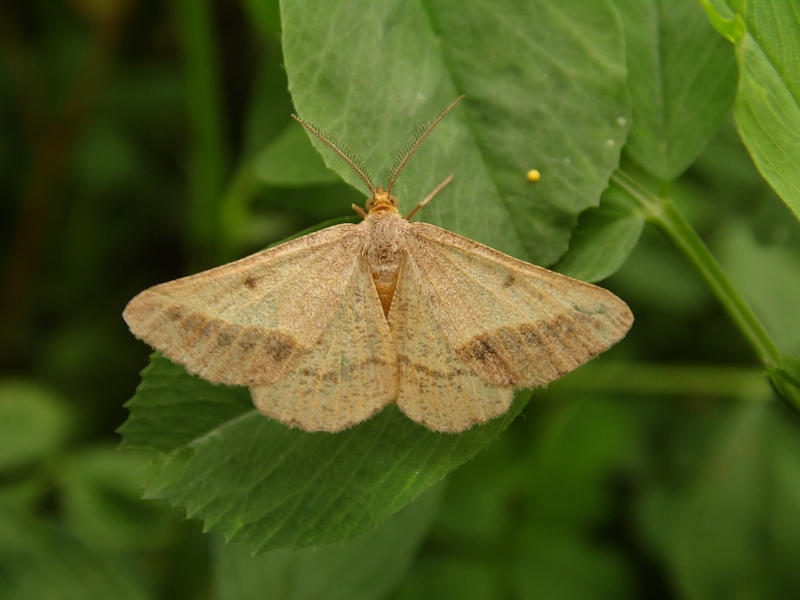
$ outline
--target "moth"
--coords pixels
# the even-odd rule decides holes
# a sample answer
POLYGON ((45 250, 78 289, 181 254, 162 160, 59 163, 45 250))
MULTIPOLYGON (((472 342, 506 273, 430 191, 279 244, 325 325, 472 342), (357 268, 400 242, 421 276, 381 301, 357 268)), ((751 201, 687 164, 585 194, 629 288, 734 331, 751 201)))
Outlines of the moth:
POLYGON ((457 433, 507 412, 515 389, 541 386, 566 374, 621 340, 634 320, 626 304, 610 292, 514 258, 452 232, 410 218, 453 178, 449 177, 403 219, 391 190, 413 153, 461 97, 424 125, 396 160, 385 188, 374 185, 364 166, 345 146, 293 114, 294 118, 349 165, 371 192, 364 209, 352 206, 364 221, 332 226, 222 266, 147 289, 130 301, 123 315, 133 334, 194 374, 216 384, 248 386, 255 405, 262 414, 303 430, 336 432, 368 419, 393 401, 410 418, 434 431, 457 433))

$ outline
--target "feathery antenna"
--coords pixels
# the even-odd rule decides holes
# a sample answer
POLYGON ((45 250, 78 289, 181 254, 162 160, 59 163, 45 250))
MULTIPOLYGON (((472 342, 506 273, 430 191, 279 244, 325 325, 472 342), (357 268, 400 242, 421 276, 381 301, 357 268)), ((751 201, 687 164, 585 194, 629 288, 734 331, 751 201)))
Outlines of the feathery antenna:
POLYGON ((462 95, 421 127, 404 146, 393 164, 387 186, 387 194, 391 194, 391 190, 399 176, 412 156, 427 137, 452 108, 466 96, 462 95))
POLYGON ((376 189, 369 175, 365 166, 355 155, 351 150, 333 136, 323 130, 312 124, 307 122, 293 113, 291 116, 322 142, 338 155, 362 180, 366 185, 373 197, 375 196, 376 189))

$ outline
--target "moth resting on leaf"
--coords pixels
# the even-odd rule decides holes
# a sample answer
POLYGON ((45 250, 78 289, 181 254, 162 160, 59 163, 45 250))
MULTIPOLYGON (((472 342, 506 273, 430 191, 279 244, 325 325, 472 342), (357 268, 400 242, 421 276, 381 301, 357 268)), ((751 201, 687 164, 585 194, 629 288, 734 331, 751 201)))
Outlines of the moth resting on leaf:
POLYGON ((606 290, 527 263, 436 226, 407 220, 453 178, 449 177, 404 219, 390 190, 412 155, 460 97, 420 130, 394 164, 386 189, 374 185, 363 165, 345 147, 302 119, 295 118, 344 160, 365 183, 371 194, 364 209, 353 207, 363 218, 361 223, 335 225, 222 266, 150 288, 133 298, 123 313, 132 333, 192 373, 214 383, 247 386, 260 413, 308 431, 336 432, 365 420, 393 401, 410 418, 435 431, 457 433, 507 412, 516 388, 540 386, 566 374, 621 340, 634 320, 627 304, 606 290))

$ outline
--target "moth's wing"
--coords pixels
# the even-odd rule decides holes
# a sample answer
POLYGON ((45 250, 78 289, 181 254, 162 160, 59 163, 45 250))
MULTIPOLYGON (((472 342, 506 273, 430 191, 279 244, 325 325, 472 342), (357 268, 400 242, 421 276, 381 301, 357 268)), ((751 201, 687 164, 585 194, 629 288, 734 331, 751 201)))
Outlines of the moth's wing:
POLYGON ((606 290, 515 259, 471 240, 429 224, 413 223, 406 230, 405 243, 408 254, 406 267, 417 281, 445 338, 461 361, 488 382, 502 386, 530 387, 543 385, 580 366, 624 337, 634 319, 625 302, 606 290))
POLYGON ((389 329, 366 259, 362 257, 359 261, 320 338, 294 369, 276 383, 253 386, 250 392, 259 411, 284 423, 310 431, 338 431, 367 419, 396 398, 398 377, 395 347, 389 329))
POLYGON ((408 264, 408 259, 399 276, 389 315, 389 325, 397 350, 399 386, 397 401, 398 407, 411 419, 437 431, 455 433, 463 431, 476 424, 481 423, 506 412, 512 402, 513 388, 490 384, 466 365, 446 338, 433 310, 430 285, 421 278, 418 267, 408 264))
POLYGON ((134 334, 170 359, 209 381, 237 385, 249 385, 275 381, 281 378, 313 348, 327 326, 357 267, 363 228, 352 224, 341 224, 307 235, 226 265, 150 288, 137 296, 126 307, 123 316, 134 334))

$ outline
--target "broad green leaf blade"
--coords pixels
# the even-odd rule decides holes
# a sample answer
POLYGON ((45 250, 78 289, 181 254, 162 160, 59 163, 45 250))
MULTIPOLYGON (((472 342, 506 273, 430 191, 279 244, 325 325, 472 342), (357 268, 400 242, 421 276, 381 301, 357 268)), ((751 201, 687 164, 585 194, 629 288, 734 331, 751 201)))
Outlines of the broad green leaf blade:
POLYGON ((746 27, 743 21, 731 8, 725 0, 700 0, 700 3, 703 7, 712 25, 719 33, 730 41, 734 42, 746 33, 746 27))
POLYGON ((385 597, 405 573, 438 509, 442 485, 432 488, 379 527, 349 542, 296 551, 274 550, 254 557, 249 546, 238 544, 220 545, 217 550, 217 597, 229 600, 260 600, 264 598, 280 598, 284 600, 315 600, 321 598, 328 600, 378 600, 385 597))
MULTIPOLYGON (((800 219, 800 147, 800 94, 791 92, 787 82, 752 36, 747 35, 740 46, 739 53, 742 69, 739 92, 736 103, 736 120, 738 129, 760 172, 792 211, 800 219)), ((800 52, 800 43, 795 48, 785 50, 800 52)), ((800 29, 800 20, 795 19, 795 27, 800 29)))
POLYGON ((166 454, 173 453, 185 448, 222 423, 228 423, 254 409, 247 388, 223 388, 212 385, 205 381, 188 375, 182 368, 172 364, 158 354, 153 354, 149 366, 142 372, 142 380, 135 395, 126 406, 131 412, 130 418, 117 430, 123 437, 122 447, 154 450, 166 454))
POLYGON ((582 214, 571 239, 569 251, 564 255, 556 266, 558 271, 569 276, 586 281, 593 282, 600 281, 617 271, 624 263, 638 242, 645 222, 645 216, 640 206, 614 185, 604 195, 599 207, 590 209, 582 214))
POLYGON ((683 172, 697 157, 728 114, 733 102, 735 90, 735 60, 729 48, 715 33, 696 0, 614 0, 623 20, 627 44, 628 79, 632 101, 633 122, 625 151, 645 169, 665 181, 673 180, 683 172))
POLYGON ((760 172, 796 216, 800 220, 800 99, 800 80, 797 75, 800 64, 800 15, 796 3, 786 0, 779 2, 765 2, 746 0, 730 0, 727 7, 721 7, 719 1, 703 3, 706 11, 718 30, 735 44, 739 71, 739 87, 735 104, 736 123, 742 138, 760 172))
POLYGON ((336 173, 328 169, 320 156, 299 124, 292 122, 283 132, 254 157, 254 168, 256 177, 262 184, 280 187, 301 186, 338 182, 340 178, 336 173))
POLYGON ((259 414, 252 406, 247 389, 217 386, 188 375, 185 370, 156 355, 144 372, 138 392, 127 406, 132 414, 121 430, 125 446, 156 450, 165 454, 156 465, 158 472, 146 485, 147 496, 166 500, 187 510, 188 516, 203 520, 207 530, 220 531, 230 540, 252 543, 257 549, 298 548, 349 540, 374 528, 471 457, 507 426, 523 407, 519 400, 506 415, 458 435, 438 434, 413 423, 392 405, 362 424, 339 434, 310 433, 284 426, 259 414))
MULTIPOLYGON (((455 3, 442 0, 376 2, 327 0, 311 5, 298 2, 282 2, 283 47, 290 88, 299 115, 332 133, 364 161, 377 183, 385 181, 392 162, 405 141, 430 117, 460 94, 468 98, 444 120, 407 167, 395 190, 406 213, 451 172, 456 180, 421 212, 419 217, 506 252, 542 264, 551 264, 566 251, 570 232, 580 211, 597 204, 618 159, 631 117, 625 81, 624 40, 618 17, 609 2, 519 0, 455 3), (531 167, 542 171, 542 181, 533 185, 524 177, 531 167)), ((326 163, 361 190, 363 185, 336 156, 324 151, 326 163)))

